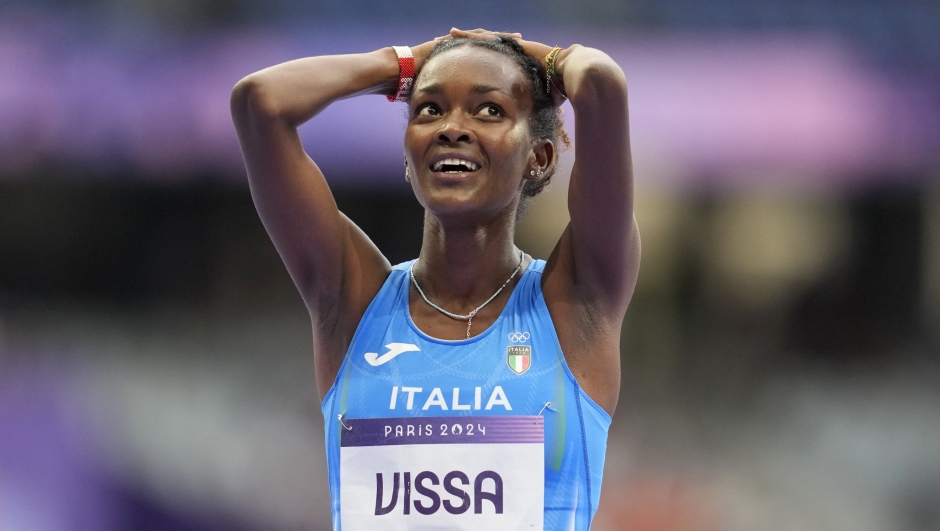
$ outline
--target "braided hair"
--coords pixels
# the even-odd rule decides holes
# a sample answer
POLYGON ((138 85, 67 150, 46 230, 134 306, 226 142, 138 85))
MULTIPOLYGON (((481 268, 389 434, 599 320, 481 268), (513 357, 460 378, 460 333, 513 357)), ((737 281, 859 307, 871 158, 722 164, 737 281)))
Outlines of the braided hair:
POLYGON ((464 46, 471 46, 483 48, 499 53, 513 60, 527 82, 533 105, 529 123, 530 131, 533 137, 552 141, 556 148, 550 165, 541 179, 526 182, 521 193, 522 200, 517 213, 517 220, 523 216, 528 207, 529 199, 543 191, 554 174, 557 164, 559 148, 571 146, 561 116, 561 109, 555 107, 546 87, 546 71, 539 61, 526 54, 519 42, 510 37, 500 37, 496 40, 483 40, 460 38, 439 41, 425 60, 425 65, 432 58, 447 51, 464 46))

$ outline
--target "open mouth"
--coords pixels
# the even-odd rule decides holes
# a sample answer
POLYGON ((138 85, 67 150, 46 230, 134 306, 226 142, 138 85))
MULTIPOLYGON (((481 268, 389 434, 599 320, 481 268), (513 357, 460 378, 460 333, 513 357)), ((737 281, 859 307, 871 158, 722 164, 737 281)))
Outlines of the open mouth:
POLYGON ((448 158, 434 163, 431 168, 433 172, 454 173, 463 173, 475 171, 479 169, 479 165, 471 161, 454 158, 448 158))

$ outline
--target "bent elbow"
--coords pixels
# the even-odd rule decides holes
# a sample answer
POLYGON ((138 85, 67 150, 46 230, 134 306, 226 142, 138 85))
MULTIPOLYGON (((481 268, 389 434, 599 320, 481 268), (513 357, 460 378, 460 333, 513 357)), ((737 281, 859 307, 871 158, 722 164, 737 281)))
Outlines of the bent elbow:
POLYGON ((594 101, 620 97, 625 100, 627 92, 627 82, 625 74, 619 65, 607 54, 601 50, 574 45, 574 50, 570 59, 575 65, 570 87, 567 81, 565 86, 574 105, 577 99, 587 103, 594 101))
POLYGON ((586 83, 595 91, 607 94, 618 93, 627 94, 627 82, 625 74, 619 65, 611 58, 605 54, 601 53, 596 56, 586 65, 584 78, 586 83))
POLYGON ((267 92, 266 86, 256 73, 243 78, 233 87, 230 98, 230 105, 233 118, 237 124, 259 118, 272 118, 277 116, 278 112, 267 92))

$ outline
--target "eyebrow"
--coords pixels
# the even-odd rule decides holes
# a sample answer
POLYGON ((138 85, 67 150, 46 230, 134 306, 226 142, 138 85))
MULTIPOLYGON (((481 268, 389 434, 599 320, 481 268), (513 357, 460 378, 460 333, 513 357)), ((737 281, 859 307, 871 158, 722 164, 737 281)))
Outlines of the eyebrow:
POLYGON ((494 86, 484 85, 477 85, 472 88, 472 92, 476 94, 484 94, 495 91, 504 93, 510 96, 512 95, 500 88, 494 86))
MULTIPOLYGON (((500 92, 508 96, 512 97, 512 94, 498 87, 487 85, 474 85, 471 90, 474 94, 485 94, 491 92, 500 92)), ((432 84, 420 88, 417 92, 421 94, 439 94, 444 91, 443 86, 439 84, 432 84)))

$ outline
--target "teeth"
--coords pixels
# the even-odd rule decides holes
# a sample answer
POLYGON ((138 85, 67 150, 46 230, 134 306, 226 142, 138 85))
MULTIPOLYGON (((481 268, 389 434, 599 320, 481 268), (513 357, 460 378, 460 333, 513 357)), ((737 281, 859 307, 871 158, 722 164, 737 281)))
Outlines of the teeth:
POLYGON ((439 161, 433 165, 433 171, 440 171, 445 165, 450 166, 464 166, 470 170, 468 171, 475 171, 478 169, 478 165, 476 163, 462 159, 450 158, 439 161))

